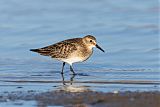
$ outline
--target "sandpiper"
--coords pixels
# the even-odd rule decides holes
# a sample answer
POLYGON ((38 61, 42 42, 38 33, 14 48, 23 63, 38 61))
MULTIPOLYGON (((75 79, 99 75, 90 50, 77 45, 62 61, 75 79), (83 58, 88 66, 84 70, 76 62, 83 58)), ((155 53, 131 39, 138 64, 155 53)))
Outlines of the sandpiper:
POLYGON ((93 52, 93 48, 96 47, 102 51, 105 52, 98 44, 97 46, 96 39, 95 37, 91 35, 88 35, 82 38, 75 38, 69 39, 56 43, 52 45, 41 48, 35 49, 30 49, 30 51, 36 52, 42 55, 46 56, 50 56, 50 57, 58 60, 63 62, 63 64, 61 74, 63 74, 63 70, 64 70, 65 63, 68 63, 70 66, 70 70, 73 74, 74 76, 75 74, 75 73, 72 66, 73 63, 86 61, 92 54, 93 52))

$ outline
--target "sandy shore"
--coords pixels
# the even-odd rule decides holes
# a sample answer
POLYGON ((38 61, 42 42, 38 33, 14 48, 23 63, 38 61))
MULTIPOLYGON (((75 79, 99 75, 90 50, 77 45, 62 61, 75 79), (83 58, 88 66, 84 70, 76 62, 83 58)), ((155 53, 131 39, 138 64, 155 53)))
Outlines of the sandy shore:
POLYGON ((12 92, 4 92, 4 93, 0 95, 0 103, 8 102, 13 101, 15 102, 19 100, 30 101, 35 101, 37 107, 45 107, 58 105, 68 107, 160 107, 160 92, 126 92, 110 93, 106 93, 90 91, 78 92, 70 92, 62 90, 60 91, 50 91, 42 93, 38 93, 33 91, 24 92, 20 91, 12 92))

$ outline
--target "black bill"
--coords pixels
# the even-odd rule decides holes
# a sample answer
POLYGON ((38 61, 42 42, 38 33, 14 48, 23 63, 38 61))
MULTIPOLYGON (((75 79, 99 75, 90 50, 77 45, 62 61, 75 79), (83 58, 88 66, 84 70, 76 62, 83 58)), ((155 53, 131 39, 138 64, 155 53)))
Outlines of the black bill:
POLYGON ((96 44, 96 47, 102 51, 103 52, 105 52, 100 46, 96 44))

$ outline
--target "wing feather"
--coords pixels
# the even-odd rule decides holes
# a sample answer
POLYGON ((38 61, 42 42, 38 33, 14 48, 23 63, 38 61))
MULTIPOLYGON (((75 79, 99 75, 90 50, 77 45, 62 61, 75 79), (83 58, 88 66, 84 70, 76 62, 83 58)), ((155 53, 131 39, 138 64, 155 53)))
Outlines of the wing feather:
MULTIPOLYGON (((66 40, 52 45, 37 49, 31 49, 30 51, 36 52, 42 55, 47 56, 51 56, 53 58, 64 58, 68 57, 69 54, 77 50, 76 46, 77 44, 75 41, 75 39, 68 39, 70 40, 66 40)), ((78 39, 77 37, 76 40, 80 40, 80 38, 78 39)))

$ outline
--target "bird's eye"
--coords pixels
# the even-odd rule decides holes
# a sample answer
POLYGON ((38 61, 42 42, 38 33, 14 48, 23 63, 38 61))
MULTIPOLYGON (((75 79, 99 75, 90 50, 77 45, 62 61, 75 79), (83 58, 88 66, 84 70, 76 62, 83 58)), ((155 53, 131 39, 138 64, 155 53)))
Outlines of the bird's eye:
POLYGON ((92 40, 89 41, 92 42, 92 40))

